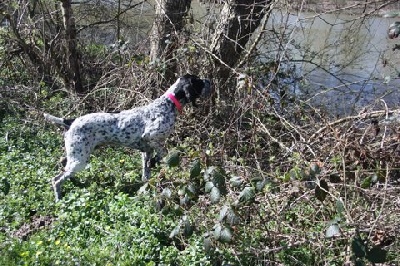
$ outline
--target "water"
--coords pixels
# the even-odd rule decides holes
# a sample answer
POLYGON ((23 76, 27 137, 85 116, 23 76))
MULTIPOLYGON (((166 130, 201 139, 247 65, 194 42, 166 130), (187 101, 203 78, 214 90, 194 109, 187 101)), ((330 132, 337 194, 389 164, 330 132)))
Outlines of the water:
POLYGON ((290 37, 285 46, 303 79, 300 85, 300 92, 306 101, 326 108, 335 113, 342 114, 353 114, 363 108, 375 105, 380 108, 384 102, 392 109, 400 106, 400 50, 392 50, 400 40, 390 40, 387 36, 388 26, 396 20, 392 18, 374 17, 361 18, 361 15, 348 15, 326 14, 318 16, 312 14, 304 13, 297 15, 289 15, 274 14, 269 23, 272 27, 284 27, 286 32, 290 37))
MULTIPOLYGON (((376 105, 381 108, 383 103, 380 99, 384 100, 389 108, 398 108, 400 104, 400 49, 392 51, 396 44, 400 45, 400 39, 390 40, 387 36, 388 26, 397 19, 369 16, 363 18, 362 14, 351 15, 343 14, 328 14, 316 15, 312 13, 304 13, 288 15, 287 11, 274 11, 268 22, 266 34, 259 47, 260 57, 267 62, 275 61, 279 56, 283 61, 296 65, 296 77, 300 78, 293 90, 305 101, 328 109, 334 113, 343 114, 352 114, 365 107, 376 105), (289 38, 284 40, 279 39, 284 32, 289 38), (278 34, 273 34, 271 30, 275 30, 278 34)), ((136 20, 131 29, 127 29, 122 34, 133 44, 143 43, 151 26, 153 15, 153 6, 143 5, 132 15, 136 20)), ((195 19, 198 23, 194 28, 203 35, 203 40, 210 40, 212 33, 208 28, 214 24, 220 14, 220 5, 208 8, 197 1, 193 1, 192 6, 195 19)), ((110 44, 115 42, 116 37, 113 29, 103 32, 104 39, 102 43, 110 44)), ((293 66, 285 66, 285 68, 292 70, 293 66)))

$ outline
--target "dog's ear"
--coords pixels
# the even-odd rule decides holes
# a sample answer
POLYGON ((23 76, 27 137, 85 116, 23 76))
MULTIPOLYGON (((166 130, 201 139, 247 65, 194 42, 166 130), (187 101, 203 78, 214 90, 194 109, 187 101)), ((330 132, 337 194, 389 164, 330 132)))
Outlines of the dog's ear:
POLYGON ((185 93, 186 102, 188 103, 191 102, 194 107, 197 107, 196 100, 197 97, 198 99, 198 95, 197 95, 192 83, 193 82, 189 82, 189 83, 184 85, 183 89, 185 93))
POLYGON ((176 97, 177 95, 179 100, 184 98, 186 103, 190 103, 191 102, 194 107, 197 107, 196 100, 196 99, 200 97, 203 89, 204 87, 204 82, 198 77, 194 75, 187 74, 182 77, 183 79, 179 85, 180 85, 180 90, 176 93, 176 97))

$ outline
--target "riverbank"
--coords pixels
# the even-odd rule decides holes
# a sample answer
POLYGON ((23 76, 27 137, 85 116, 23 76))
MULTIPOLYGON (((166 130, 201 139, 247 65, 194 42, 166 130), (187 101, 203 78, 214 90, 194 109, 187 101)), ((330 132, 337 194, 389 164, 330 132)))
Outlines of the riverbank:
MULTIPOLYGON (((400 10, 400 1, 375 1, 375 3, 371 3, 371 1, 357 0, 350 1, 344 0, 338 0, 334 1, 330 0, 320 1, 311 0, 309 1, 292 1, 289 5, 289 9, 298 12, 313 12, 317 13, 328 12, 330 13, 339 12, 350 14, 374 14, 383 16, 391 11, 400 10)), ((283 8, 287 8, 287 6, 282 6, 283 8)))

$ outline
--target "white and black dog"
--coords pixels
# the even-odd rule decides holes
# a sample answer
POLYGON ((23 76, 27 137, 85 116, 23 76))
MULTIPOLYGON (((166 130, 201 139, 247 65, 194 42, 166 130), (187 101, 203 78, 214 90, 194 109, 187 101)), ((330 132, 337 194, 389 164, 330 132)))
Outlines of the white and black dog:
POLYGON ((60 124, 69 129, 64 134, 66 157, 66 165, 62 173, 53 178, 52 185, 55 193, 56 201, 61 200, 61 186, 64 181, 71 177, 76 173, 84 169, 88 162, 89 156, 96 146, 103 144, 114 144, 128 147, 142 151, 142 161, 143 165, 142 176, 143 181, 150 179, 150 168, 164 157, 166 153, 164 145, 165 140, 173 130, 178 111, 179 113, 184 105, 191 102, 196 107, 196 98, 205 98, 210 96, 212 90, 210 81, 206 79, 201 79, 194 75, 187 74, 181 77, 160 97, 148 105, 116 113, 93 113, 82 116, 75 119, 65 119, 56 117, 49 114, 44 114, 46 119, 55 123, 60 124))

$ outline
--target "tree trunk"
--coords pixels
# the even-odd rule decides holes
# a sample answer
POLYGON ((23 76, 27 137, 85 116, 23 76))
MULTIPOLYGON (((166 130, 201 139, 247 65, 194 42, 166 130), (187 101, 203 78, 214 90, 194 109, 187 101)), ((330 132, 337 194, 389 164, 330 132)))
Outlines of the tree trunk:
POLYGON ((191 0, 159 0, 157 2, 155 19, 150 39, 151 45, 150 58, 152 62, 157 62, 159 59, 161 63, 166 63, 164 78, 167 84, 175 79, 174 74, 176 70, 176 61, 174 58, 174 51, 177 49, 179 40, 179 34, 182 30, 185 24, 184 18, 190 8, 191 0))
POLYGON ((80 66, 79 57, 80 59, 78 48, 77 50, 76 28, 71 4, 71 0, 60 0, 63 19, 64 28, 65 36, 65 53, 66 61, 64 66, 65 68, 64 79, 65 85, 69 87, 74 89, 78 93, 85 93, 81 78, 80 66))
POLYGON ((265 15, 267 10, 271 7, 272 0, 230 0, 225 2, 224 6, 221 12, 221 17, 219 23, 216 28, 210 50, 215 57, 214 64, 215 64, 214 75, 222 82, 226 81, 229 77, 231 70, 239 60, 242 53, 253 32, 257 29, 262 19, 265 15))
MULTIPOLYGON (((39 52, 34 43, 26 40, 26 36, 21 33, 20 27, 19 23, 23 23, 20 21, 23 21, 18 11, 15 11, 12 17, 0 3, 0 11, 4 12, 6 18, 9 23, 9 26, 14 35, 15 41, 17 42, 19 49, 15 49, 13 53, 17 55, 20 53, 24 53, 35 66, 38 74, 42 76, 42 81, 44 81, 47 86, 51 87, 55 85, 55 80, 50 73, 50 69, 39 52)), ((29 5, 27 5, 29 12, 29 16, 33 17, 32 13, 34 9, 34 7, 31 9, 29 5)), ((37 2, 33 2, 34 4, 37 2)))

